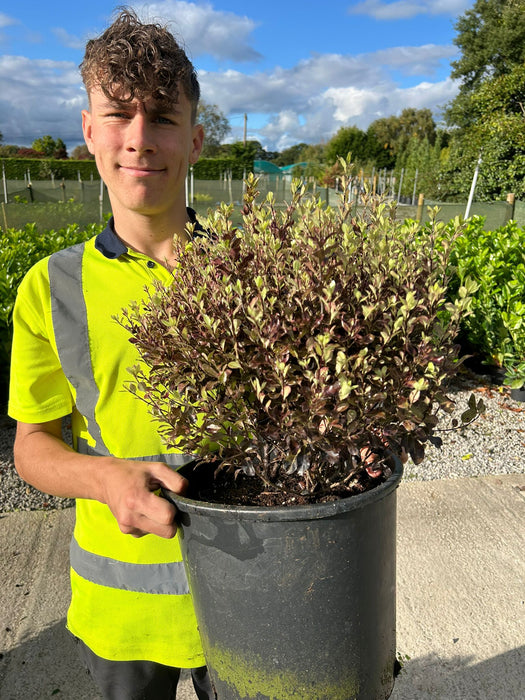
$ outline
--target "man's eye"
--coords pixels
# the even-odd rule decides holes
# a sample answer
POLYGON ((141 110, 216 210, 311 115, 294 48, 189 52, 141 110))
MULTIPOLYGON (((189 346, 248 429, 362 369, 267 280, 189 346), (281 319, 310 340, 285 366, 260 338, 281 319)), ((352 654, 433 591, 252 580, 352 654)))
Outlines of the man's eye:
POLYGON ((158 122, 164 124, 172 124, 175 122, 171 118, 163 116, 158 116, 157 119, 158 122))

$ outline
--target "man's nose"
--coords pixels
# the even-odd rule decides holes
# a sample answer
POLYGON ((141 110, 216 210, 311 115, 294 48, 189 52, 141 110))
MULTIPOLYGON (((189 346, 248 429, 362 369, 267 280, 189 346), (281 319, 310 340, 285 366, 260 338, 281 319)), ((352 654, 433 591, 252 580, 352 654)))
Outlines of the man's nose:
POLYGON ((153 131, 149 122, 146 116, 140 113, 133 116, 128 125, 126 132, 126 146, 127 150, 141 152, 155 152, 156 146, 153 135, 153 131))

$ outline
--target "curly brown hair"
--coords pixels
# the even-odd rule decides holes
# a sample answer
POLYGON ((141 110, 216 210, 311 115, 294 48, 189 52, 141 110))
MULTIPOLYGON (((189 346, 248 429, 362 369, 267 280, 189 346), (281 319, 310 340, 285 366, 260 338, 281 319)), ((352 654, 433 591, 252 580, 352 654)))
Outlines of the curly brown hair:
POLYGON ((191 104, 193 121, 195 121, 200 93, 200 88, 195 69, 184 51, 167 28, 157 24, 146 24, 141 22, 133 10, 123 7, 120 11, 112 25, 107 28, 101 36, 87 42, 84 58, 79 67, 88 95, 93 88, 100 88, 108 98, 126 101, 131 101, 136 98, 142 100, 151 97, 156 100, 172 104, 177 102, 180 86, 191 104))

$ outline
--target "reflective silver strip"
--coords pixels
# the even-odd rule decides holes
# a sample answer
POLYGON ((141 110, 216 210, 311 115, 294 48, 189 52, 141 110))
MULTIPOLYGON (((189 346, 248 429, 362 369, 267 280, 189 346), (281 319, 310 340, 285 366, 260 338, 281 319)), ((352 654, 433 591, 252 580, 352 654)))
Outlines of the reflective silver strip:
MULTIPOLYGON (((91 448, 83 438, 78 440, 77 448, 80 453, 102 456, 110 454, 102 439, 101 432, 95 418, 95 410, 100 393, 94 377, 91 360, 86 305, 83 292, 82 265, 85 243, 54 253, 49 260, 49 273, 53 327, 60 361, 64 372, 76 391, 76 406, 87 420, 89 433, 96 442, 96 448, 91 448)), ((70 563, 74 571, 83 578, 96 584, 117 589, 144 593, 182 595, 189 593, 183 562, 148 564, 133 564, 98 555, 81 548, 73 536, 70 547, 70 563)), ((192 459, 188 456, 180 454, 134 457, 138 461, 160 461, 175 467, 182 466, 192 459)))
POLYGON ((81 548, 73 537, 70 547, 70 563, 74 571, 83 578, 96 584, 116 589, 142 593, 157 594, 182 595, 188 594, 189 590, 183 562, 160 563, 154 564, 136 564, 123 562, 91 553, 81 548))
POLYGON ((109 455, 108 451, 102 440, 100 429, 95 419, 95 409, 99 396, 99 391, 94 378, 90 351, 86 305, 83 293, 82 276, 82 264, 85 244, 82 243, 52 254, 48 263, 53 326, 60 362, 66 376, 76 391, 76 404, 78 409, 87 420, 89 433, 95 440, 99 454, 109 455))
MULTIPOLYGON (((137 461, 161 462, 175 468, 181 467, 191 462, 194 458, 189 455, 178 453, 170 453, 168 454, 159 454, 148 456, 127 457, 126 459, 137 461)), ((77 443, 77 451, 80 453, 95 456, 105 456, 97 450, 99 449, 90 447, 84 438, 78 438, 77 443)))

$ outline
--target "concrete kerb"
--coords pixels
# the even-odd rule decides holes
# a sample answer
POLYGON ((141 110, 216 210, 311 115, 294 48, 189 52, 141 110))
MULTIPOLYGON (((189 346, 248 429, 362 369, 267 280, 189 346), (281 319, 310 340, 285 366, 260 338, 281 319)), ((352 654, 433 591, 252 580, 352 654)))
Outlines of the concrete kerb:
MULTIPOLYGON (((398 649, 404 665, 390 700, 518 700, 525 697, 525 540, 525 475, 505 475, 401 484, 398 493, 398 649)), ((64 626, 69 597, 68 550, 74 518, 73 509, 59 511, 0 514, 0 608, 2 612, 0 631, 0 697, 4 700, 56 697, 78 700, 101 700, 77 657, 75 647, 64 626)), ((195 695, 187 675, 181 684, 178 700, 193 700, 195 695)))

